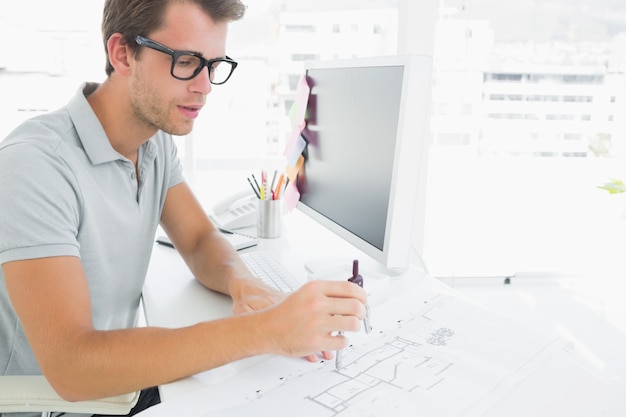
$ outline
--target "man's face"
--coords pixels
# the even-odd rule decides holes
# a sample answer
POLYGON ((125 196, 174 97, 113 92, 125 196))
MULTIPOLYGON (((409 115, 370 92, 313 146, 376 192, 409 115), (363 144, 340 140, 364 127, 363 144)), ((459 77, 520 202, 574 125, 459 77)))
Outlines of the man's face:
MULTIPOLYGON (((130 100, 135 117, 150 127, 159 129, 174 135, 184 135, 191 132, 194 122, 212 88, 206 66, 194 79, 184 81, 174 78, 170 73, 172 58, 165 53, 144 47, 135 63, 135 69, 130 81, 130 100)), ((200 54, 207 59, 224 57, 227 28, 227 22, 215 23, 198 5, 186 3, 173 3, 167 8, 163 27, 145 36, 174 50, 182 50, 200 54)))

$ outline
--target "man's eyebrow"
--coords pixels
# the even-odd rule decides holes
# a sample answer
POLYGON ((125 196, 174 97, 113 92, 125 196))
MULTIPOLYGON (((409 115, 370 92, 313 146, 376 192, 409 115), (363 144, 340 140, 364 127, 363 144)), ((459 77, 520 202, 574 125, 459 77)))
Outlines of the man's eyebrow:
POLYGON ((180 52, 187 52, 200 57, 204 58, 208 60, 213 59, 221 59, 226 58, 226 55, 222 55, 211 58, 206 58, 202 52, 198 51, 183 49, 185 50, 180 50, 180 52))
POLYGON ((199 56, 204 57, 204 54, 202 52, 198 51, 196 51, 188 49, 182 49, 178 51, 181 52, 186 52, 195 55, 199 56))

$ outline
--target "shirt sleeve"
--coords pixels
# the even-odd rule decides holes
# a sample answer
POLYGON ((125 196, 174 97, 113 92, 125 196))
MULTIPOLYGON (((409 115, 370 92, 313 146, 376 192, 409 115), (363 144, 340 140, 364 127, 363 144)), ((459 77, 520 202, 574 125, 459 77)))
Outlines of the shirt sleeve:
POLYGON ((4 196, 0 202, 0 264, 14 260, 29 259, 54 256, 79 256, 79 245, 77 237, 80 220, 80 198, 73 173, 61 158, 42 144, 27 141, 5 146, 0 153, 0 196, 4 196))

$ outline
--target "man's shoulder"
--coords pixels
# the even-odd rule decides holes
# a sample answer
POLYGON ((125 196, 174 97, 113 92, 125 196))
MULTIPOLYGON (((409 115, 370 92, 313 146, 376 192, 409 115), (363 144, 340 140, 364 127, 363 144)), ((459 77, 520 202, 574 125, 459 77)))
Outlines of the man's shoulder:
POLYGON ((23 144, 33 146, 42 146, 49 149, 57 149, 62 143, 70 141, 75 142, 77 138, 76 117, 80 118, 91 110, 84 96, 84 92, 96 88, 98 84, 92 83, 82 83, 72 98, 63 106, 58 109, 32 117, 19 125, 3 140, 0 137, 0 150, 16 144, 23 144))
POLYGON ((28 181, 45 179, 44 183, 49 183, 61 177, 66 178, 72 177, 70 163, 75 158, 71 155, 74 151, 69 148, 76 148, 69 143, 76 143, 75 135, 72 131, 71 121, 67 121, 68 117, 62 116, 63 110, 34 117, 21 124, 0 143, 0 175, 6 178, 11 178, 16 181, 28 181))
POLYGON ((70 116, 65 108, 37 116, 25 121, 14 129, 0 144, 0 151, 20 145, 20 148, 34 148, 46 149, 53 152, 69 137, 73 137, 74 128, 70 116))

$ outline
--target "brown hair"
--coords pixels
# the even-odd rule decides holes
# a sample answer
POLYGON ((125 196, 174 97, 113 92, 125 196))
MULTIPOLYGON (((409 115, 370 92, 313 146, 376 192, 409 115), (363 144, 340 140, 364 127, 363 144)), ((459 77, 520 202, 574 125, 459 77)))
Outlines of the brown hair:
POLYGON ((214 20, 219 22, 239 20, 244 15, 246 6, 239 0, 105 0, 102 23, 102 32, 106 55, 106 65, 105 70, 108 77, 114 70, 109 60, 107 44, 109 37, 115 33, 121 33, 129 47, 136 52, 138 48, 134 41, 135 37, 139 35, 147 36, 161 26, 163 17, 166 9, 169 4, 177 1, 194 3, 198 5, 214 20))

